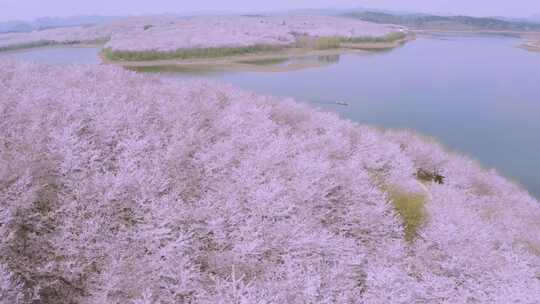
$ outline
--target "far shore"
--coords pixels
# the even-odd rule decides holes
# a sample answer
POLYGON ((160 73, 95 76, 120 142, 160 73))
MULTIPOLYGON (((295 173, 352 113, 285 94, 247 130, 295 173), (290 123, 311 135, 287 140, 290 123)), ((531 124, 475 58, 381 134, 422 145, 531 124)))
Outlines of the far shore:
POLYGON ((432 29, 411 29, 411 31, 418 34, 441 33, 451 34, 470 35, 479 35, 483 34, 488 35, 505 35, 512 36, 523 39, 524 42, 516 46, 516 47, 535 52, 540 52, 540 32, 515 31, 493 30, 454 30, 432 29))

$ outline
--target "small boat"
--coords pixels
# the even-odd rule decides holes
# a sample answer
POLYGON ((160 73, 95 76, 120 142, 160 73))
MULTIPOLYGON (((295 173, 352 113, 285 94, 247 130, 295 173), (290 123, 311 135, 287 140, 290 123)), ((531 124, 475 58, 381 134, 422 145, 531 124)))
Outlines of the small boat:
POLYGON ((342 101, 336 101, 335 103, 338 105, 346 106, 350 105, 346 102, 342 101))

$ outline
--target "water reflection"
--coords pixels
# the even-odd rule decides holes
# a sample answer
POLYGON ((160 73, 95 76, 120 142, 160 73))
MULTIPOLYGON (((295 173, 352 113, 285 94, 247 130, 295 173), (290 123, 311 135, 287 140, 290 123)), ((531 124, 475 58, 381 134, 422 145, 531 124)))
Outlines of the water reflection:
POLYGON ((320 62, 329 63, 334 64, 332 63, 337 63, 340 61, 341 55, 337 54, 333 54, 335 55, 326 55, 318 56, 318 61, 320 62))
POLYGON ((204 65, 157 65, 155 66, 140 66, 126 67, 126 69, 138 72, 145 73, 158 73, 174 75, 182 74, 191 75, 197 75, 203 77, 218 76, 227 73, 223 68, 216 67, 204 65))
POLYGON ((237 63, 260 66, 289 66, 302 65, 309 66, 307 65, 318 66, 326 66, 326 65, 339 63, 341 54, 330 54, 328 55, 318 55, 304 56, 288 58, 267 58, 263 59, 249 60, 237 61, 237 63))
POLYGON ((202 61, 200 63, 194 62, 190 64, 174 65, 135 66, 127 68, 134 71, 149 73, 179 74, 203 76, 217 76, 242 71, 273 72, 284 72, 304 69, 316 67, 324 67, 340 63, 341 54, 329 54, 327 55, 313 55, 296 57, 262 58, 247 60, 236 60, 230 61, 217 59, 212 63, 206 63, 202 61))

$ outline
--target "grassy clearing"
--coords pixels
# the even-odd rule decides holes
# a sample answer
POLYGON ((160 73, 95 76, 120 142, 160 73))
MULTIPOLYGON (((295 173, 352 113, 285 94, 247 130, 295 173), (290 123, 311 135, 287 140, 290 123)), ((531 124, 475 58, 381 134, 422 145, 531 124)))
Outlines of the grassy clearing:
POLYGON ((169 52, 149 51, 114 51, 109 48, 105 49, 104 52, 105 57, 111 60, 136 61, 166 60, 177 59, 215 58, 256 53, 278 51, 285 49, 285 46, 257 45, 246 47, 216 48, 184 49, 169 52))
POLYGON ((387 192, 395 209, 399 215, 403 222, 406 241, 411 242, 418 236, 419 230, 427 218, 425 207, 426 198, 423 194, 415 193, 411 193, 398 189, 386 189, 387 192))

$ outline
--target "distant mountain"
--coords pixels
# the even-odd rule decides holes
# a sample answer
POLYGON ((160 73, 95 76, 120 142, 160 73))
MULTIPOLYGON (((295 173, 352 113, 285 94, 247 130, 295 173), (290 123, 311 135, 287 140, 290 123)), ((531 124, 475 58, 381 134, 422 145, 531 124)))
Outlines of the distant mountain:
POLYGON ((424 14, 397 14, 374 11, 359 11, 355 12, 350 12, 342 15, 376 23, 385 23, 402 25, 419 29, 456 30, 496 30, 519 31, 540 31, 540 23, 523 20, 505 19, 497 17, 481 17, 459 16, 448 16, 424 14))
POLYGON ((499 16, 493 17, 493 18, 506 21, 513 22, 535 23, 540 23, 540 15, 532 15, 534 16, 517 18, 515 17, 505 17, 499 16))
POLYGON ((14 21, 0 22, 0 33, 15 32, 28 32, 36 30, 42 30, 46 29, 63 27, 84 26, 99 24, 116 19, 118 17, 94 16, 73 16, 75 17, 61 18, 54 18, 50 17, 40 18, 33 21, 14 21))
POLYGON ((336 16, 340 16, 345 15, 352 12, 363 12, 365 11, 381 13, 393 14, 397 15, 414 14, 414 12, 406 11, 392 11, 383 9, 369 8, 359 7, 357 6, 353 8, 338 8, 334 7, 313 9, 297 9, 277 10, 264 13, 263 15, 315 15, 336 16))

